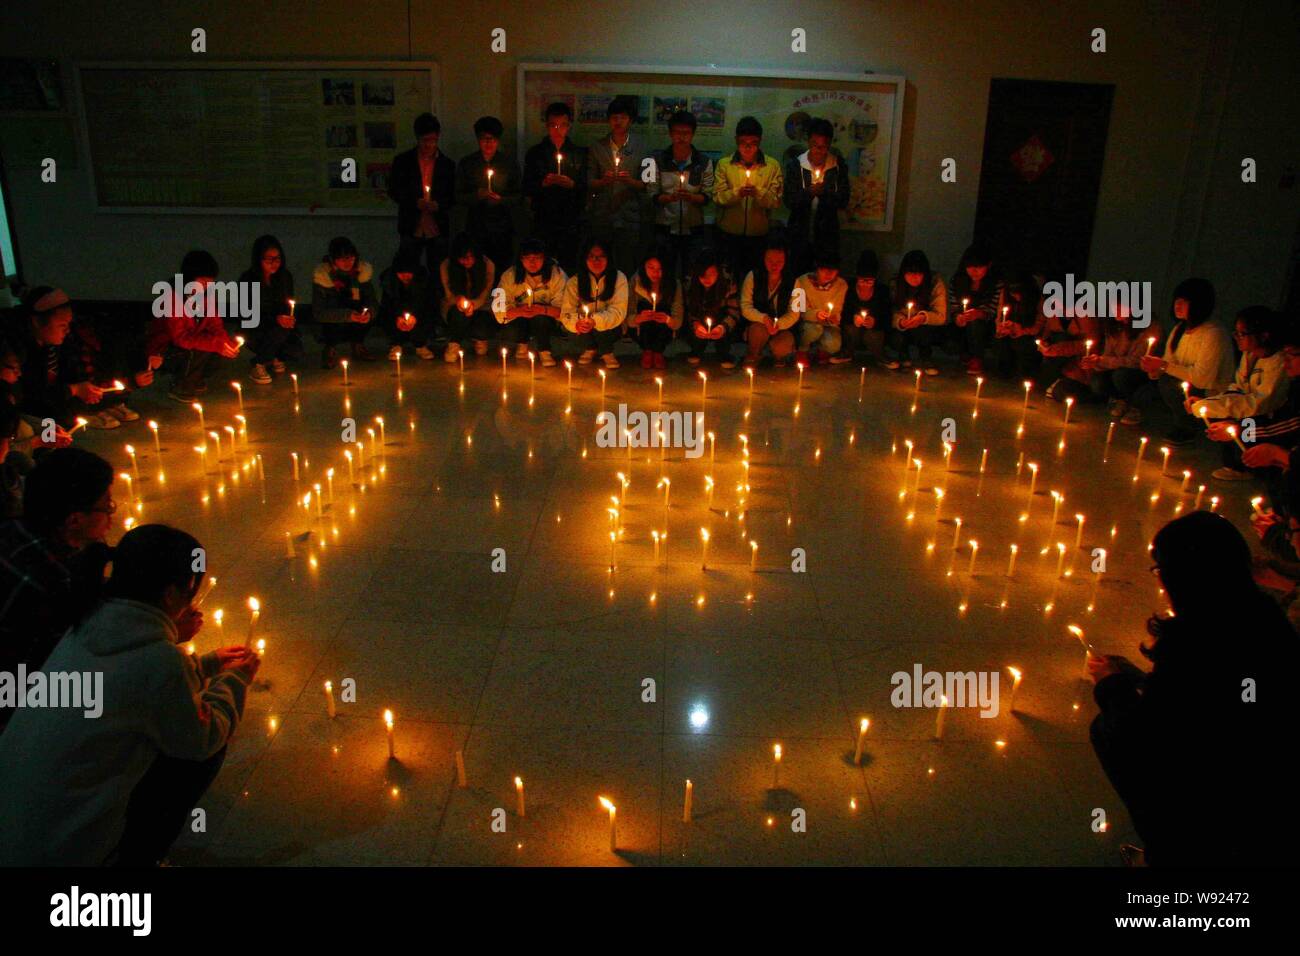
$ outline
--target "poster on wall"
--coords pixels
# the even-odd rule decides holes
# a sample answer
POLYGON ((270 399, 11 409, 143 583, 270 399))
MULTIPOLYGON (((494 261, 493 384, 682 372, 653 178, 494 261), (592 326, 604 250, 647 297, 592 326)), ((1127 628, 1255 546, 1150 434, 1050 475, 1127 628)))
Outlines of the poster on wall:
POLYGON ((791 75, 655 72, 653 67, 626 67, 526 64, 519 66, 519 130, 521 151, 545 135, 543 112, 550 102, 561 101, 573 108, 575 120, 570 138, 586 147, 607 134, 606 107, 615 96, 633 96, 640 106, 633 127, 656 149, 668 146, 667 120, 679 109, 695 114, 698 126, 693 145, 716 161, 733 152, 735 123, 744 116, 753 116, 764 126, 763 150, 783 163, 807 150, 806 128, 813 118, 827 118, 835 128, 834 148, 849 169, 852 197, 844 219, 845 229, 888 230, 892 228, 904 80, 898 76, 821 74, 791 75))

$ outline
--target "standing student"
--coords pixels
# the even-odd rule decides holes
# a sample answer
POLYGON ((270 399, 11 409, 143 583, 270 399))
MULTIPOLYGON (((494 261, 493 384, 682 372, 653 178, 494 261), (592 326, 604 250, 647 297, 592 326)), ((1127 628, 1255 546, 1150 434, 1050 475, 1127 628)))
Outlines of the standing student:
POLYGON ((779 161, 761 151, 762 126, 753 116, 746 116, 738 122, 735 135, 736 151, 717 164, 713 199, 718 209, 717 228, 732 275, 745 275, 756 268, 771 227, 769 214, 781 205, 783 190, 783 176, 779 161))
POLYGON ((1103 326, 1104 341, 1100 349, 1095 348, 1080 359, 1080 367, 1089 374, 1088 384, 1096 399, 1108 402, 1107 413, 1112 418, 1120 418, 1128 411, 1128 405, 1115 383, 1121 369, 1138 369, 1143 343, 1138 333, 1132 328, 1130 315, 1125 311, 1106 319, 1103 326))
POLYGON ((388 196, 398 205, 398 233, 401 248, 418 248, 431 273, 435 273, 446 254, 450 225, 450 210, 454 202, 456 169, 454 161, 439 151, 441 124, 433 115, 424 112, 414 120, 415 147, 394 157, 388 185, 388 196))
POLYGON ((641 367, 645 369, 666 369, 665 352, 676 332, 682 326, 684 311, 682 286, 666 267, 663 258, 656 254, 651 254, 644 259, 634 278, 630 294, 628 324, 642 348, 641 367))
POLYGON ((587 190, 588 163, 586 150, 577 146, 568 136, 573 117, 571 108, 563 102, 554 102, 547 107, 545 115, 547 134, 543 140, 529 148, 525 155, 522 188, 531 210, 533 235, 543 240, 552 255, 566 271, 574 271, 584 201, 587 190))
POLYGON ((684 318, 687 340, 691 351, 686 360, 693 366, 700 364, 710 346, 719 357, 722 369, 732 369, 736 365, 731 353, 731 341, 740 317, 737 288, 716 250, 706 245, 695 257, 684 291, 684 318))
POLYGON ((495 264, 485 256, 475 240, 467 233, 460 233, 454 240, 448 257, 441 266, 440 277, 446 318, 449 326, 449 340, 444 356, 446 363, 456 362, 468 341, 473 343, 474 353, 479 356, 487 355, 489 337, 495 322, 487 306, 495 284, 495 264))
POLYGON ((364 339, 375 316, 377 301, 373 283, 373 267, 361 258, 354 244, 347 237, 336 237, 330 241, 326 255, 313 272, 313 314, 319 326, 323 343, 322 368, 333 369, 337 364, 337 347, 347 344, 352 358, 363 361, 372 361, 375 357, 364 347, 364 339))
POLYGON ((428 361, 435 357, 428 345, 435 313, 435 294, 432 278, 422 263, 416 249, 398 249, 391 266, 380 275, 380 296, 379 319, 388 334, 390 345, 388 356, 389 360, 397 361, 406 349, 412 349, 419 358, 428 361))
MULTIPOLYGON (((567 281, 558 325, 568 334, 573 335, 580 350, 579 364, 590 364, 598 354, 607 369, 616 369, 620 365, 612 350, 619 339, 619 330, 626 318, 628 305, 628 284, 625 276, 610 265, 607 247, 595 239, 586 242, 582 251, 582 268, 567 281)), ((550 350, 550 332, 560 330, 552 323, 546 323, 547 338, 544 345, 539 340, 539 346, 550 350)))
POLYGON ((549 346, 550 330, 559 319, 567 277, 556 261, 547 255, 545 243, 540 239, 530 237, 521 241, 519 255, 513 266, 502 273, 498 287, 503 294, 507 310, 493 313, 500 326, 503 340, 517 342, 516 357, 526 357, 530 338, 538 350, 538 357, 544 367, 554 367, 556 363, 549 346))
POLYGON ((797 360, 807 366, 811 352, 815 349, 819 364, 833 363, 840 364, 850 361, 850 356, 843 353, 840 327, 844 314, 844 306, 848 293, 848 284, 839 273, 838 253, 828 249, 819 251, 814 258, 812 271, 801 276, 796 282, 796 291, 802 291, 806 308, 797 327, 798 347, 797 360))
POLYGON ((863 353, 888 368, 898 369, 898 361, 885 358, 885 346, 892 315, 887 284, 878 280, 880 268, 877 254, 872 249, 865 249, 860 253, 856 266, 855 275, 845 302, 841 324, 842 352, 850 360, 859 360, 859 364, 865 364, 863 353))
POLYGON ((244 282, 255 282, 259 284, 260 312, 261 319, 257 328, 251 334, 252 368, 249 379, 257 384, 270 384, 272 380, 270 370, 282 375, 286 370, 287 344, 296 323, 295 309, 290 303, 294 296, 293 276, 284 264, 285 256, 280 242, 273 235, 264 235, 257 238, 253 245, 250 267, 239 278, 244 282))
POLYGON ((694 256, 703 243, 705 234, 704 209, 711 201, 715 186, 713 161, 692 145, 697 126, 696 116, 688 112, 678 111, 669 118, 668 129, 671 145, 655 156, 657 176, 648 188, 655 208, 655 231, 660 260, 673 277, 684 277, 694 256))
POLYGON ((162 302, 155 304, 155 316, 162 314, 155 324, 147 350, 151 355, 163 353, 169 346, 180 351, 181 355, 169 398, 184 404, 190 404, 206 391, 208 377, 214 369, 218 359, 234 359, 241 346, 227 333, 224 322, 207 293, 208 288, 217 278, 218 264, 211 254, 203 250, 193 250, 184 256, 181 265, 183 288, 193 283, 199 288, 199 294, 178 301, 170 291, 164 295, 162 302))
POLYGON ((514 231, 511 201, 520 194, 519 174, 513 158, 499 149, 504 126, 495 116, 484 116, 476 120, 473 127, 479 149, 459 161, 456 175, 457 201, 466 208, 465 229, 499 270, 505 270, 514 257, 514 231))
POLYGON ((984 244, 976 242, 964 251, 948 288, 948 311, 953 317, 954 334, 957 340, 960 358, 967 374, 975 376, 983 375, 985 355, 993 338, 1002 289, 993 272, 992 255, 984 244))
POLYGON ((0 740, 0 772, 6 781, 7 810, 0 818, 0 865, 29 865, 153 867, 163 860, 221 767, 228 743, 242 716, 246 694, 260 663, 256 650, 234 645, 197 658, 181 649, 201 628, 203 614, 191 605, 204 574, 191 567, 198 542, 186 533, 161 525, 146 525, 127 532, 115 550, 112 575, 105 588, 106 600, 66 635, 49 659, 49 669, 65 673, 94 672, 102 677, 102 692, 94 719, 70 708, 22 708, 0 740))
POLYGON ((920 250, 910 250, 903 258, 891 289, 891 297, 894 309, 893 324, 896 348, 903 367, 911 367, 910 350, 915 347, 919 363, 926 375, 939 375, 938 369, 932 362, 933 348, 940 330, 947 324, 947 291, 943 279, 932 270, 927 256, 920 250))
POLYGON ((741 315, 745 322, 746 353, 743 364, 748 368, 756 368, 765 348, 770 346, 772 356, 778 365, 785 364, 794 352, 795 345, 794 328, 801 316, 791 308, 795 277, 787 266, 787 254, 784 244, 774 237, 768 242, 759 267, 747 275, 742 283, 740 301, 741 315))
POLYGON ((1045 320, 1041 306, 1041 287, 1036 278, 1025 269, 1012 274, 1006 282, 995 325, 994 340, 995 370, 1000 376, 1028 380, 1036 376, 1042 358, 1034 342, 1041 333, 1045 320))
POLYGON ((847 208, 852 193, 847 169, 830 150, 835 128, 827 119, 817 118, 809 124, 808 149, 786 162, 784 173, 784 203, 789 211, 787 233, 796 271, 804 272, 811 268, 815 250, 825 250, 837 259, 840 252, 840 212, 847 208))
POLYGON ((643 211, 646 184, 641 178, 643 161, 650 153, 640 136, 629 131, 636 119, 637 103, 636 97, 621 95, 613 98, 606 109, 610 133, 589 147, 590 230, 593 235, 608 237, 613 249, 613 266, 629 275, 640 265, 643 211))

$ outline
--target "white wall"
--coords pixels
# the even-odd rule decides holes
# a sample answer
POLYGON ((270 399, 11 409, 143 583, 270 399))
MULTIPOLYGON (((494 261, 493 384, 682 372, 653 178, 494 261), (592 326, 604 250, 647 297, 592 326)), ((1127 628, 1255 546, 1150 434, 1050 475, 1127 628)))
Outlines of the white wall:
MULTIPOLYGON (((1293 6, 1288 0, 1183 0, 1177 3, 924 0, 789 3, 613 0, 589 6, 553 0, 458 3, 412 0, 409 9, 405 0, 160 3, 155 0, 74 3, 69 0, 12 0, 0 10, 0 55, 50 55, 75 60, 162 60, 188 57, 189 30, 203 25, 211 59, 390 60, 429 57, 442 65, 444 149, 456 157, 474 148, 469 124, 480 114, 495 113, 513 131, 515 66, 518 61, 573 60, 902 73, 909 78, 895 231, 864 236, 890 263, 912 246, 925 248, 938 267, 949 272, 969 237, 974 219, 989 81, 992 77, 1113 83, 1116 89, 1090 264, 1092 277, 1152 281, 1161 302, 1179 277, 1197 271, 1216 281, 1226 310, 1256 301, 1279 305, 1300 215, 1300 189, 1278 189, 1283 165, 1300 157, 1300 79, 1295 52, 1300 46, 1293 6), (1259 161, 1260 183, 1243 187, 1238 172, 1244 155, 1259 161), (501 56, 488 52, 489 34, 498 25, 508 30, 509 51, 501 56), (789 30, 797 25, 809 31, 806 56, 789 51, 789 30), (939 182, 940 161, 947 156, 958 160, 958 183, 939 182), (1108 53, 1089 53, 1090 30, 1106 28, 1108 53)), ((29 281, 59 282, 78 296, 145 299, 154 280, 170 273, 187 247, 205 245, 231 270, 243 267, 252 237, 268 230, 281 237, 301 282, 328 237, 346 229, 376 261, 388 257, 395 240, 390 220, 201 216, 110 215, 95 213, 85 157, 77 174, 52 187, 39 184, 33 170, 10 170, 14 224, 29 281)))

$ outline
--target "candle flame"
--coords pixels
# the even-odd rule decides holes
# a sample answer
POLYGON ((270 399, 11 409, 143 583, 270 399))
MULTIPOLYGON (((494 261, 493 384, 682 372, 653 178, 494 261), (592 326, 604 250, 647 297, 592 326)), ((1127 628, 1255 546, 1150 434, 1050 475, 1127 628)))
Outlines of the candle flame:
POLYGON ((384 710, 383 718, 386 725, 391 731, 394 724, 394 715, 392 711, 388 709, 384 710))
POLYGON ((598 799, 601 806, 605 809, 612 813, 615 811, 616 807, 609 799, 601 795, 598 799))
POLYGON ((248 597, 247 605, 251 611, 256 612, 260 611, 260 601, 255 597, 248 597))

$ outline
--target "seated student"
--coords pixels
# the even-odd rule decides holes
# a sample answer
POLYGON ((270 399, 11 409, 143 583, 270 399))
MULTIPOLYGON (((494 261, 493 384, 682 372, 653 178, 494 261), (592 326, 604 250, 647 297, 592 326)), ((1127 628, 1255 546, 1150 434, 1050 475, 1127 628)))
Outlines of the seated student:
POLYGON ((806 366, 814 349, 819 364, 833 363, 840 364, 850 361, 850 356, 843 352, 840 326, 844 313, 844 306, 848 293, 848 283, 839 273, 838 255, 830 250, 820 250, 814 255, 813 271, 798 277, 795 289, 803 291, 806 308, 797 327, 798 345, 797 360, 806 366))
MULTIPOLYGON (((115 508, 111 487, 115 472, 108 462, 85 449, 67 447, 46 453, 27 477, 23 491, 22 518, 0 523, 0 672, 14 674, 20 664, 32 671, 40 668, 78 613, 97 598, 108 553, 105 543, 115 508)), ((0 729, 13 711, 0 706, 0 729)))
POLYGON ((151 324, 146 349, 149 358, 147 367, 156 369, 171 348, 181 353, 175 360, 175 371, 169 397, 178 402, 190 404, 207 390, 207 379, 214 369, 217 358, 234 359, 241 347, 227 332, 223 319, 206 293, 207 287, 217 279, 218 264, 211 254, 202 250, 192 250, 183 257, 180 270, 184 288, 196 283, 201 291, 178 302, 173 291, 165 292, 154 304, 154 320, 151 324))
POLYGON ((794 328, 799 320, 799 314, 791 309, 791 300, 796 278, 787 266, 787 254, 784 244, 776 237, 768 242, 759 267, 745 276, 742 283, 740 301, 741 315, 745 322, 746 353, 744 364, 748 369, 758 366, 764 348, 770 345, 772 356, 778 365, 785 365, 793 354, 795 347, 794 328))
POLYGON ((628 322, 642 348, 641 367, 647 369, 665 369, 666 365, 664 354, 676 331, 682 327, 684 312, 682 287, 666 267, 660 255, 653 253, 644 259, 634 278, 631 294, 628 322))
POLYGON ((1206 279, 1190 278, 1175 287, 1172 311, 1175 325, 1165 341, 1139 359, 1140 372, 1117 377, 1117 383, 1131 406, 1121 421, 1132 426, 1142 421, 1141 405, 1159 402, 1173 415, 1173 425, 1160 440, 1165 444, 1184 445, 1194 442, 1200 431, 1199 422, 1185 410, 1185 399, 1191 396, 1200 397, 1225 387, 1233 380, 1234 351, 1228 331, 1211 319, 1215 301, 1214 289, 1206 279), (1182 385, 1188 382, 1189 390, 1185 395, 1182 385))
POLYGON ((431 274, 436 271, 447 252, 447 244, 450 231, 450 211, 455 201, 456 163, 439 150, 441 127, 437 117, 424 112, 414 120, 415 147, 394 156, 388 183, 388 195, 398 206, 398 231, 400 248, 417 250, 424 257, 431 274))
POLYGON ((713 199, 717 209, 717 231, 731 275, 746 275, 757 267, 770 227, 770 213, 781 205, 783 193, 783 174, 777 158, 765 155, 761 150, 762 126, 753 116, 745 116, 737 123, 735 137, 737 149, 731 156, 721 159, 716 167, 713 199))
POLYGON ((1103 335, 1101 322, 1095 317, 1072 310, 1075 314, 1056 317, 1045 317, 1043 328, 1035 343, 1042 358, 1038 380, 1045 385, 1045 393, 1048 398, 1061 402, 1072 397, 1077 401, 1091 398, 1090 373, 1082 364, 1083 355, 1099 342, 1103 335))
POLYGON ((449 327, 449 340, 444 356, 446 363, 456 363, 467 341, 472 341, 475 355, 487 355, 489 337, 495 324, 488 308, 491 293, 495 286, 495 264, 485 256, 475 240, 467 233, 461 233, 453 240, 448 257, 440 268, 440 280, 446 319, 449 327))
POLYGON ((99 406, 105 391, 92 381, 93 374, 78 343, 69 337, 72 326, 73 312, 69 298, 62 290, 43 286, 30 289, 23 298, 15 335, 25 355, 21 371, 21 406, 23 413, 37 420, 51 418, 61 427, 70 427, 77 415, 85 413, 95 428, 120 428, 121 421, 114 416, 94 415, 89 406, 99 406))
POLYGON ((927 375, 938 375, 939 371, 932 361, 933 348, 939 331, 947 322, 947 291, 943 279, 932 271, 928 258, 922 250, 911 250, 904 256, 891 288, 891 298, 894 309, 893 323, 895 348, 903 367, 911 367, 910 350, 915 347, 919 364, 927 375))
POLYGON ((1240 311, 1235 318, 1234 339, 1243 352, 1234 382, 1224 391, 1197 399, 1187 398, 1186 411, 1208 423, 1208 437, 1221 443, 1224 465, 1211 474, 1215 479, 1229 481, 1250 479, 1253 473, 1242 463, 1242 453, 1229 428, 1239 437, 1245 430, 1247 440, 1256 441, 1259 427, 1272 424, 1272 415, 1286 404, 1290 389, 1290 379, 1286 371, 1287 360, 1280 347, 1283 343, 1280 317, 1266 306, 1250 306, 1240 311), (1255 428, 1243 429, 1243 420, 1250 420, 1255 428))
POLYGON ((704 209, 711 201, 715 186, 714 166, 711 159, 692 145, 697 126, 696 116, 688 112, 678 111, 671 116, 667 125, 671 146, 655 155, 657 178, 647 187, 654 206, 655 230, 660 259, 673 277, 684 277, 695 254, 703 244, 708 228, 704 222, 704 209))
POLYGON ((612 246, 613 266, 626 274, 638 267, 641 254, 642 208, 646 185, 641 178, 643 161, 650 152, 639 134, 632 133, 630 127, 637 117, 637 98, 620 94, 610 101, 607 112, 610 133, 593 144, 588 150, 590 194, 588 204, 591 234, 605 237, 612 246))
POLYGON ((522 191, 530 206, 533 235, 543 240, 551 254, 567 272, 575 269, 581 215, 587 191, 588 160, 586 150, 577 146, 568 136, 573 120, 572 109, 564 102, 552 102, 545 111, 547 138, 527 149, 524 161, 522 191))
MULTIPOLYGON (((1300 386, 1293 385, 1300 376, 1300 327, 1293 322, 1282 320, 1276 341, 1283 359, 1285 373, 1291 382, 1282 405, 1256 423, 1253 440, 1241 456, 1241 465, 1262 480, 1274 509, 1283 514, 1287 513, 1286 496, 1282 490, 1283 474, 1300 474, 1300 469, 1293 471, 1289 467, 1292 452, 1300 443, 1300 386)), ((1226 428, 1210 428, 1211 439, 1236 446, 1226 428)), ((1266 546, 1274 539, 1266 538, 1266 546)), ((1259 515, 1252 515, 1253 522, 1259 515)))
POLYGON ((435 357, 428 345, 434 311, 434 296, 431 276, 421 262, 418 251, 408 248, 397 252, 391 266, 380 275, 380 322, 388 334, 390 345, 388 357, 394 361, 401 357, 404 349, 413 349, 420 359, 431 360, 435 357))
POLYGON ((126 403, 133 387, 142 388, 153 383, 153 370, 139 366, 137 345, 142 327, 119 310, 105 309, 85 312, 77 311, 63 349, 75 357, 74 363, 89 380, 104 391, 103 399, 97 406, 97 414, 87 408, 88 427, 109 429, 140 420, 140 415, 126 403))
POLYGON ((984 374, 985 356, 993 337, 1002 291, 1001 285, 992 271, 992 255, 983 243, 975 242, 964 251, 948 288, 948 309, 953 318, 954 334, 958 343, 959 355, 968 375, 979 376, 984 374))
POLYGON ((1147 865, 1212 867, 1288 865, 1296 858, 1298 825, 1289 791, 1277 778, 1276 759, 1299 728, 1289 696, 1276 688, 1296 671, 1297 635, 1278 606, 1253 582, 1251 552, 1239 531, 1221 515, 1198 511, 1171 521, 1154 536, 1151 552, 1156 574, 1172 608, 1171 615, 1153 614, 1146 625, 1151 640, 1139 649, 1153 666, 1147 673, 1119 655, 1087 656, 1099 712, 1091 727, 1091 739, 1100 764, 1124 804, 1143 843, 1147 865), (1243 698, 1243 685, 1258 683, 1258 700, 1243 698), (1213 806, 1214 820, 1207 825, 1204 808, 1213 806), (1212 759, 1215 773, 1206 774, 1205 760, 1212 759))
POLYGON ((377 310, 377 301, 372 281, 373 269, 369 262, 362 260, 352 241, 345 237, 336 237, 330 241, 326 256, 315 268, 313 275, 313 314, 319 326, 323 343, 322 368, 333 369, 337 364, 337 346, 349 344, 350 354, 355 360, 372 361, 375 357, 364 347, 364 339, 377 310))
POLYGON ((1128 409, 1128 403, 1123 399, 1115 381, 1121 369, 1137 369, 1144 345, 1142 338, 1132 327, 1130 315, 1125 310, 1116 316, 1105 318, 1103 325, 1103 341, 1099 349, 1094 341, 1094 348, 1079 360, 1081 369, 1089 375, 1088 385, 1095 399, 1108 402, 1108 415, 1112 418, 1121 418, 1128 409))
POLYGON ((477 241, 485 256, 501 269, 514 260, 514 227, 510 202, 520 194, 519 174, 513 158, 499 149, 504 127, 495 116, 483 116, 475 121, 473 128, 479 149, 459 161, 456 174, 456 201, 466 208, 465 230, 477 241))
POLYGON ((24 341, 26 334, 25 323, 20 319, 20 326, 0 326, 0 401, 17 410, 18 418, 11 444, 11 452, 15 464, 24 474, 31 469, 31 455, 38 451, 66 446, 71 443, 71 434, 56 423, 51 436, 41 419, 23 413, 21 381, 27 353, 24 341), (49 442, 44 441, 48 437, 53 439, 49 442))
POLYGON ((502 339, 517 341, 516 355, 526 357, 530 338, 539 347, 538 357, 543 367, 554 367, 556 363, 548 344, 542 347, 541 342, 549 342, 550 329, 560 317, 567 277, 556 261, 546 255, 546 245, 541 239, 528 238, 521 241, 519 256, 512 267, 504 271, 499 282, 507 307, 504 313, 493 313, 502 328, 502 339))
POLYGON ((221 767, 229 741, 242 715, 246 694, 260 663, 257 652, 241 646, 226 647, 199 658, 181 648, 202 626, 202 613, 191 605, 204 574, 192 571, 194 537, 164 525, 144 525, 126 533, 115 550, 112 575, 105 587, 105 600, 69 632, 46 662, 49 672, 94 673, 102 682, 94 720, 82 708, 21 708, 0 740, 0 772, 6 781, 7 811, 0 820, 0 865, 155 866, 162 861, 221 767))
POLYGON ((707 245, 696 256, 683 291, 683 317, 686 338, 691 351, 686 360, 693 366, 700 364, 710 344, 721 360, 721 368, 731 369, 736 366, 730 350, 730 342, 739 320, 739 306, 736 285, 723 264, 717 250, 707 245))
POLYGON ((626 318, 628 305, 627 277, 610 266, 607 247, 599 240, 592 239, 585 242, 581 255, 583 266, 578 273, 567 280, 558 321, 545 321, 537 327, 545 335, 538 338, 539 348, 550 351, 550 336, 557 333, 573 335, 580 350, 579 364, 590 364, 598 353, 607 369, 616 369, 620 365, 612 350, 619 339, 619 330, 626 318))
POLYGON ((840 212, 848 207, 851 193, 848 171, 830 150, 835 128, 827 119, 816 118, 808 126, 808 149, 793 159, 787 161, 784 170, 784 203, 788 211, 787 236, 796 271, 804 272, 811 268, 815 250, 825 249, 838 260, 840 248, 840 212))
POLYGON ((859 256, 854 278, 845 301, 840 327, 842 343, 842 355, 846 361, 852 361, 865 353, 888 368, 899 368, 898 361, 885 358, 884 348, 892 315, 888 289, 885 283, 878 281, 879 263, 877 254, 872 249, 863 249, 859 256))
POLYGON ((1005 285, 994 330, 995 370, 999 376, 1031 381, 1037 374, 1042 357, 1035 343, 1036 338, 1040 336, 1045 320, 1041 305, 1041 286, 1035 276, 1024 269, 1009 277, 1005 285))
POLYGON ((262 235, 254 241, 250 267, 240 277, 241 282, 259 282, 260 298, 259 326, 250 333, 252 356, 251 381, 257 384, 271 384, 271 371, 281 375, 286 371, 287 343, 296 324, 293 305, 294 289, 292 274, 284 264, 285 256, 280 242, 273 235, 262 235))

